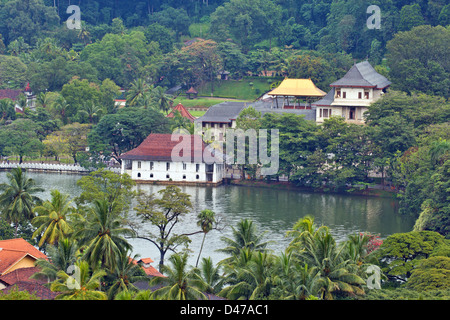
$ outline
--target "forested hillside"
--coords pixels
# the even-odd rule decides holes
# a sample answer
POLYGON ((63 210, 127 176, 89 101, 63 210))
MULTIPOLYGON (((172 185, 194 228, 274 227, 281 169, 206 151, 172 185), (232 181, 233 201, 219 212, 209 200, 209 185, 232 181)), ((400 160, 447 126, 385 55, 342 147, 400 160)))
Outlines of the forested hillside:
POLYGON ((0 5, 0 54, 11 56, 0 60, 1 73, 7 64, 11 80, 1 76, 1 88, 22 88, 28 81, 35 92, 58 91, 74 76, 98 83, 109 78, 119 86, 129 88, 133 80, 141 78, 165 87, 181 84, 198 85, 214 76, 221 68, 230 71, 233 78, 270 71, 283 76, 310 77, 326 90, 330 82, 341 76, 355 60, 368 59, 379 71, 389 75, 395 86, 403 90, 422 90, 429 94, 448 95, 449 61, 444 46, 448 46, 448 25, 450 21, 450 6, 446 0, 406 0, 402 1, 332 0, 197 0, 143 1, 3 0, 0 5), (82 29, 69 30, 65 24, 71 13, 66 12, 69 5, 78 5, 81 11, 82 29), (379 29, 368 27, 367 21, 373 13, 366 11, 370 4, 380 7, 381 24, 379 29), (402 36, 399 32, 408 31, 420 25, 430 25, 426 30, 402 36), (196 38, 212 40, 208 42, 197 41, 196 46, 185 47, 185 42, 196 38), (418 48, 422 49, 412 58, 407 55, 418 48), (389 45, 397 34, 399 39, 389 45), (410 70, 414 75, 405 79, 410 70), (382 64, 382 58, 392 56, 382 64), (421 58, 421 51, 428 55, 421 58), (400 84, 396 79, 407 81, 400 84), (432 50, 439 54, 428 54, 432 50))

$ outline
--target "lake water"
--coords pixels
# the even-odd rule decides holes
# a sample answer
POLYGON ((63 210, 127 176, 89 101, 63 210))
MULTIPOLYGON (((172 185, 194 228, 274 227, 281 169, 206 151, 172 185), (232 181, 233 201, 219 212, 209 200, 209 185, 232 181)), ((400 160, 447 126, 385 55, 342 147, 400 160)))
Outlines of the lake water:
MULTIPOLYGON (((211 257, 215 263, 226 257, 215 250, 224 247, 221 237, 231 237, 231 226, 235 226, 240 220, 245 218, 253 220, 259 231, 266 231, 265 239, 273 241, 269 247, 277 254, 284 250, 289 242, 289 238, 285 237, 286 231, 290 230, 296 221, 307 215, 313 215, 318 225, 327 225, 338 242, 346 240, 348 235, 358 232, 367 232, 378 233, 383 238, 394 233, 411 231, 414 224, 414 218, 398 215, 398 203, 395 199, 344 195, 311 193, 296 191, 234 186, 206 187, 195 187, 181 186, 182 191, 189 194, 194 207, 191 213, 186 215, 176 229, 177 233, 190 233, 198 230, 196 215, 204 209, 212 209, 220 219, 224 228, 221 232, 214 230, 208 233, 201 257, 211 257)), ((80 188, 75 184, 82 176, 47 173, 35 173, 29 172, 28 175, 34 179, 45 191, 39 195, 42 199, 49 199, 51 190, 55 188, 74 197, 80 194, 80 188)), ((159 260, 159 252, 149 241, 137 239, 130 239, 134 254, 139 254, 141 258, 149 257, 156 261, 152 264, 156 267, 159 260)), ((204 234, 191 236, 192 242, 189 247, 191 253, 189 263, 194 266, 204 234)), ((148 193, 155 193, 165 186, 147 185, 138 185, 137 188, 148 193)), ((0 172, 0 183, 6 182, 6 172, 0 172)))

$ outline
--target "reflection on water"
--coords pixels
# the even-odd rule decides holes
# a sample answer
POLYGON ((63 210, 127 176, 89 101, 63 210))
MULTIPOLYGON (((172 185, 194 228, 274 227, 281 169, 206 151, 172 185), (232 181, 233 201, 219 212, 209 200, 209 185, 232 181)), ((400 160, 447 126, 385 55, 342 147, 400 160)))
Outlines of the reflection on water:
MULTIPOLYGON (((284 249, 289 241, 285 236, 286 231, 290 229, 297 220, 307 215, 314 215, 317 225, 327 225, 338 241, 345 240, 349 234, 366 231, 379 234, 383 238, 393 233, 410 231, 415 221, 410 217, 400 216, 397 212, 397 201, 392 199, 344 195, 310 193, 295 191, 231 186, 209 187, 195 187, 181 186, 182 191, 190 195, 194 208, 182 221, 174 231, 178 233, 198 231, 196 215, 203 209, 211 209, 220 217, 225 227, 221 232, 213 230, 207 236, 201 257, 211 256, 215 263, 226 257, 214 250, 225 246, 220 239, 222 236, 231 237, 231 226, 235 226, 238 221, 245 218, 253 220, 260 231, 266 231, 266 238, 273 241, 271 247, 277 253, 284 249)), ((74 197, 81 192, 75 182, 82 176, 76 175, 68 175, 37 173, 28 174, 45 190, 40 196, 44 199, 50 198, 50 191, 55 188, 74 197)), ((142 257, 150 257, 157 263, 160 254, 151 243, 145 240, 131 239, 134 251, 142 257)), ((192 252, 190 263, 194 265, 201 244, 202 234, 191 236, 192 241, 190 248, 192 252)), ((165 186, 147 185, 139 185, 135 188, 150 193, 155 193, 165 186)), ((0 183, 6 181, 6 172, 0 172, 0 183)))

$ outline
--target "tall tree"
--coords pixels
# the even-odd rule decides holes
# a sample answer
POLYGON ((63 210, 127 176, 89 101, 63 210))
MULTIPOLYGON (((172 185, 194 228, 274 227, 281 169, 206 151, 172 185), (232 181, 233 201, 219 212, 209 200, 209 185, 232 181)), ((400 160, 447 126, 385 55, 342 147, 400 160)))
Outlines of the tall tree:
POLYGON ((164 266, 163 271, 167 277, 155 277, 150 281, 150 285, 161 285, 163 286, 153 292, 153 297, 169 300, 207 300, 206 296, 200 291, 201 285, 198 279, 194 275, 193 269, 187 271, 187 262, 188 256, 185 252, 184 254, 174 254, 170 256, 169 261, 172 266, 164 266))
POLYGON ((26 172, 19 167, 13 169, 9 172, 7 174, 8 183, 2 183, 0 186, 2 193, 0 196, 0 204, 2 211, 3 218, 10 223, 15 225, 15 237, 17 237, 17 232, 19 224, 30 220, 34 217, 33 207, 41 200, 36 194, 44 190, 39 187, 37 187, 35 181, 31 178, 27 177, 26 172))
POLYGON ((85 219, 85 226, 76 231, 74 235, 80 242, 81 245, 86 245, 83 255, 93 269, 96 270, 100 266, 109 270, 113 271, 117 264, 118 259, 123 252, 131 249, 132 247, 124 237, 131 237, 135 234, 129 229, 124 226, 123 218, 115 212, 110 210, 110 204, 105 200, 95 200, 92 205, 85 219))
POLYGON ((138 204, 136 208, 137 215, 141 218, 143 222, 150 222, 158 231, 154 233, 150 232, 149 236, 145 235, 137 235, 138 238, 144 239, 150 242, 156 246, 160 253, 159 269, 162 270, 164 263, 165 256, 168 251, 175 251, 181 245, 187 245, 190 241, 186 234, 178 234, 174 233, 174 228, 180 221, 193 207, 188 194, 181 192, 180 188, 173 186, 169 186, 157 192, 161 195, 161 198, 156 198, 152 195, 141 194, 138 198, 138 204))
POLYGON ((198 217, 197 225, 201 227, 203 233, 204 233, 201 246, 197 260, 196 265, 197 268, 198 264, 200 258, 204 243, 207 233, 212 230, 215 222, 216 222, 215 218, 215 214, 214 211, 207 209, 203 210, 202 210, 200 214, 198 214, 197 219, 198 217))
POLYGON ((68 236, 73 230, 68 219, 70 214, 75 210, 71 205, 68 194, 62 194, 57 190, 51 190, 51 201, 45 201, 42 205, 34 207, 34 211, 38 214, 31 222, 37 228, 33 234, 33 238, 40 236, 39 245, 41 247, 46 243, 52 245, 56 245, 61 240, 68 236))
POLYGON ((69 271, 60 270, 57 274, 58 278, 51 285, 51 290, 60 294, 55 299, 70 300, 106 300, 107 296, 105 293, 99 290, 101 278, 107 274, 104 270, 98 270, 91 273, 88 262, 81 260, 73 264, 72 274, 68 274, 69 271))

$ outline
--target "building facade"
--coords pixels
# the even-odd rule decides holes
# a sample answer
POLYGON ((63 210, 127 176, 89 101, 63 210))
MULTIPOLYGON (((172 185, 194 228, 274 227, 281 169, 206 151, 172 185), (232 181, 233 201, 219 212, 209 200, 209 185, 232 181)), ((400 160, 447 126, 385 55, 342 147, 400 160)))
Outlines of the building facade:
POLYGON ((128 173, 134 181, 144 183, 162 183, 166 184, 170 183, 181 184, 209 184, 214 185, 221 184, 224 176, 224 164, 222 160, 213 153, 203 141, 200 135, 176 135, 178 138, 173 141, 173 135, 169 134, 150 134, 138 147, 126 153, 121 156, 122 164, 121 174, 128 173))
POLYGON ((391 84, 388 79, 376 72, 367 60, 354 65, 347 73, 344 77, 331 84, 332 89, 328 92, 326 96, 312 105, 316 108, 316 122, 321 123, 332 116, 336 116, 343 117, 348 123, 364 124, 364 114, 372 103, 378 100, 386 91, 391 84))

